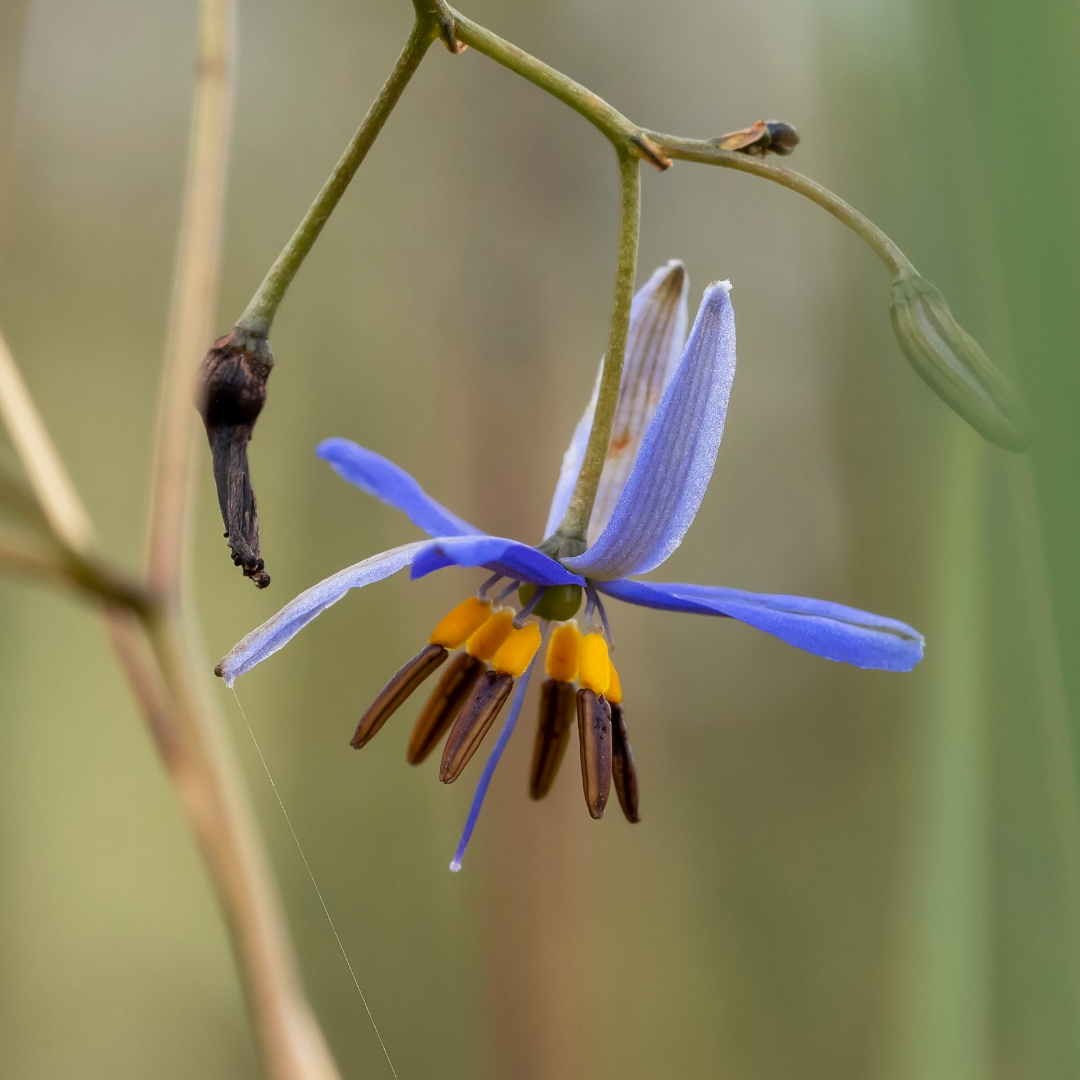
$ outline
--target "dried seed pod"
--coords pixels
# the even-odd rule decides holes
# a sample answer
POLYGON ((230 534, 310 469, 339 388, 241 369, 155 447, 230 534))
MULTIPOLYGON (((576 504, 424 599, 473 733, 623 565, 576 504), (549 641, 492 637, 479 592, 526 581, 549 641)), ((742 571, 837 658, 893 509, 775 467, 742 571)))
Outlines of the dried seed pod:
POLYGON ((620 805, 627 820, 632 823, 640 823, 637 773, 631 748, 627 736, 622 705, 611 704, 612 756, 612 776, 620 805))
POLYGON ((570 726, 575 715, 576 703, 575 691, 571 684, 549 679, 541 685, 539 719, 530 774, 529 793, 532 800, 540 800, 548 794, 558 771, 568 743, 570 726))
POLYGON ((409 763, 415 765, 425 760, 456 718, 462 706, 485 669, 485 664, 465 652, 460 652, 448 667, 419 716, 409 741, 406 757, 409 763))
POLYGON ((404 665, 385 686, 362 717, 351 742, 353 748, 361 748, 374 737, 386 721, 430 674, 447 659, 448 653, 443 646, 429 644, 418 654, 404 665))
POLYGON ((441 763, 440 778, 443 783, 451 783, 459 777, 495 720, 510 694, 514 683, 514 678, 510 674, 486 671, 475 684, 469 697, 463 705, 448 737, 441 763))
POLYGON ((199 368, 197 406, 203 418, 213 458, 213 467, 220 508, 234 562, 261 589, 270 583, 260 551, 257 505, 251 482, 246 448, 266 398, 266 383, 273 364, 273 356, 267 339, 235 326, 231 332, 214 342, 199 368))
POLYGON ((611 710, 603 695, 598 697, 591 689, 580 689, 577 693, 577 713, 583 786, 585 797, 591 816, 595 819, 602 818, 609 795, 612 777, 612 757, 611 710))

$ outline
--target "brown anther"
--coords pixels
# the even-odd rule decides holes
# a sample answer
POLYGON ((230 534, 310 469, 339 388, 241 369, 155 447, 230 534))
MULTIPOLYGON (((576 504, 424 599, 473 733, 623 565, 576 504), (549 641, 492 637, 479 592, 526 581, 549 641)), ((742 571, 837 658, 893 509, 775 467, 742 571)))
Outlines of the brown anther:
POLYGON ((404 665, 385 686, 362 717, 351 742, 353 748, 361 748, 374 737, 386 721, 430 674, 447 659, 448 653, 443 646, 429 644, 418 654, 404 665))
POLYGON ((440 769, 440 780, 444 783, 451 783, 459 777, 495 720, 510 694, 515 680, 510 674, 486 671, 475 684, 452 727, 445 746, 440 769))
POLYGON ((220 508, 234 562, 261 589, 270 583, 260 551, 257 505, 250 478, 247 449, 257 419, 265 401, 267 380, 273 364, 272 352, 266 338, 236 327, 230 333, 215 341, 201 363, 198 374, 197 406, 203 419, 213 457, 213 468, 220 508))
POLYGON ((602 818, 609 796, 612 777, 612 740, 610 707, 603 696, 598 697, 592 690, 580 689, 577 693, 577 713, 583 786, 586 802, 592 817, 598 819, 602 818))
POLYGON ((640 823, 637 773, 631 748, 627 736, 622 705, 610 704, 612 739, 612 776, 620 805, 627 820, 631 823, 640 823))
POLYGON ((548 794, 558 771, 568 743, 570 726, 574 718, 576 706, 575 692, 572 684, 549 679, 543 683, 540 695, 539 722, 534 747, 529 786, 530 797, 534 800, 540 800, 548 794))
POLYGON ((462 651, 450 664, 420 714, 409 741, 406 757, 409 764, 419 764, 426 759, 455 719, 474 686, 485 670, 485 663, 462 651))

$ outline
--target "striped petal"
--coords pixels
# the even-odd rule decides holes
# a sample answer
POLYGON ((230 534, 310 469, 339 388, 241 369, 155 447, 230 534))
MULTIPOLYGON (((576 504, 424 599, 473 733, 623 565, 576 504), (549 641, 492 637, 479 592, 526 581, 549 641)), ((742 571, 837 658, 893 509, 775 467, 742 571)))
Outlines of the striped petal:
POLYGON ((328 462, 337 474, 388 505, 405 513, 413 523, 433 537, 482 534, 480 530, 455 515, 427 494, 412 476, 388 459, 349 440, 342 438, 331 438, 320 443, 316 450, 317 456, 328 462))
MULTIPOLYGON (((632 468, 646 430, 656 410, 662 394, 677 365, 686 334, 688 277, 681 261, 673 260, 656 270, 633 298, 626 351, 614 424, 589 529, 589 543, 594 542, 609 521, 632 468)), ((603 364, 602 359, 590 401, 578 423, 564 457, 544 536, 550 536, 557 528, 565 514, 583 459, 592 425, 603 364)))
POLYGON ((409 565, 417 553, 429 542, 419 541, 380 553, 335 574, 302 593, 263 624, 244 637, 221 661, 215 670, 224 680, 227 686, 232 687, 237 678, 283 647, 305 626, 349 591, 382 580, 409 565))
POLYGON ((721 587, 623 580, 603 583, 599 587, 602 592, 630 603, 665 610, 730 617, 769 633, 794 646, 822 657, 864 668, 904 672, 911 670, 923 657, 924 638, 905 623, 832 602, 797 596, 762 594, 721 587))
POLYGON ((729 295, 730 282, 712 284, 705 292, 680 364, 666 389, 642 443, 637 459, 611 518, 598 540, 580 556, 564 560, 565 566, 595 580, 610 580, 648 571, 663 563, 681 542, 698 511, 714 467, 723 431, 736 360, 734 315, 729 295))

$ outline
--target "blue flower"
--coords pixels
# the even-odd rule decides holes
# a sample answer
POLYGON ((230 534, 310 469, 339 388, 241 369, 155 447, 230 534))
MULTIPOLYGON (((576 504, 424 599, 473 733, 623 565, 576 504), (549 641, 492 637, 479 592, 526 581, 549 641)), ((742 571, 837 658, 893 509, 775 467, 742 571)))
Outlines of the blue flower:
MULTIPOLYGON (((517 720, 544 639, 550 637, 531 792, 537 798, 546 793, 561 758, 576 705, 586 799, 595 818, 602 814, 613 778, 626 817, 637 821, 637 781, 622 714, 622 689, 606 649, 611 639, 603 597, 663 610, 732 618, 819 656, 865 668, 908 672, 923 658, 923 637, 908 625, 836 603, 795 596, 752 593, 727 587, 637 580, 636 576, 658 568, 678 547, 696 515, 714 469, 735 370, 735 324, 727 281, 708 286, 684 349, 687 282, 681 263, 673 262, 657 270, 635 297, 615 423, 584 551, 567 557, 564 546, 546 544, 558 557, 518 541, 487 535, 434 501, 414 478, 385 458, 346 439, 327 439, 316 451, 339 475, 403 513, 432 538, 384 551, 338 573, 307 590, 235 646, 215 669, 229 684, 282 647, 303 627, 350 590, 379 581, 410 565, 413 580, 449 566, 484 567, 492 575, 479 592, 444 618, 427 647, 394 677, 363 719, 352 744, 363 745, 410 693, 458 647, 466 647, 445 672, 410 741, 409 761, 421 761, 450 726, 440 775, 446 783, 457 778, 513 691, 511 710, 484 770, 452 869, 458 868, 493 772, 517 720), (580 636, 574 618, 584 593, 586 637, 580 636), (522 605, 519 612, 497 606, 516 590, 522 605), (493 599, 489 594, 503 578, 510 581, 493 599)), ((566 453, 545 531, 551 538, 563 517, 582 463, 596 399, 595 391, 566 453)))

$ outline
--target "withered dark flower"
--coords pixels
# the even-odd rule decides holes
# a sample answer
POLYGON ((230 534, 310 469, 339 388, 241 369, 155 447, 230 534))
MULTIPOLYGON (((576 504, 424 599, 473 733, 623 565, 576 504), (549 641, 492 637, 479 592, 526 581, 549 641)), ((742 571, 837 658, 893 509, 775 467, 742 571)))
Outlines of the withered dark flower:
POLYGON ((271 584, 260 551, 257 503, 251 482, 247 451, 255 423, 265 402, 267 380, 273 365, 273 355, 267 339, 235 326, 232 331, 215 341, 200 365, 198 379, 197 406, 202 416, 213 457, 213 468, 219 503, 234 563, 261 589, 271 584))
MULTIPOLYGON (((338 573, 307 590, 234 647, 215 670, 228 684, 285 645, 296 633, 350 590, 372 584, 410 565, 413 579, 450 566, 485 567, 492 575, 479 591, 456 606, 434 629, 426 646, 397 673, 362 719, 352 745, 363 745, 417 686, 457 650, 413 731, 407 757, 415 765, 446 735, 439 777, 448 784, 459 778, 504 707, 508 712, 481 775, 451 869, 458 870, 498 763, 522 711, 530 678, 541 662, 546 673, 528 791, 535 800, 548 794, 566 750, 572 723, 578 724, 583 790, 590 815, 602 817, 613 785, 627 820, 640 821, 637 773, 628 739, 620 679, 609 656, 610 630, 602 599, 609 597, 645 607, 737 619, 816 655, 866 668, 907 672, 923 657, 923 638, 904 623, 827 601, 684 583, 645 582, 635 576, 657 568, 675 551, 695 518, 715 466, 735 370, 735 325, 727 281, 709 285, 684 349, 686 277, 680 263, 660 268, 635 297, 615 421, 583 553, 554 558, 541 548, 486 534, 433 500, 409 474, 379 455, 344 439, 327 439, 317 451, 341 476, 403 512, 432 538, 385 551, 338 573), (575 619, 584 598, 584 634, 575 619), (519 608, 499 606, 516 592, 519 608)), ((565 454, 545 533, 551 538, 562 521, 584 456, 597 400, 595 390, 565 454)))

